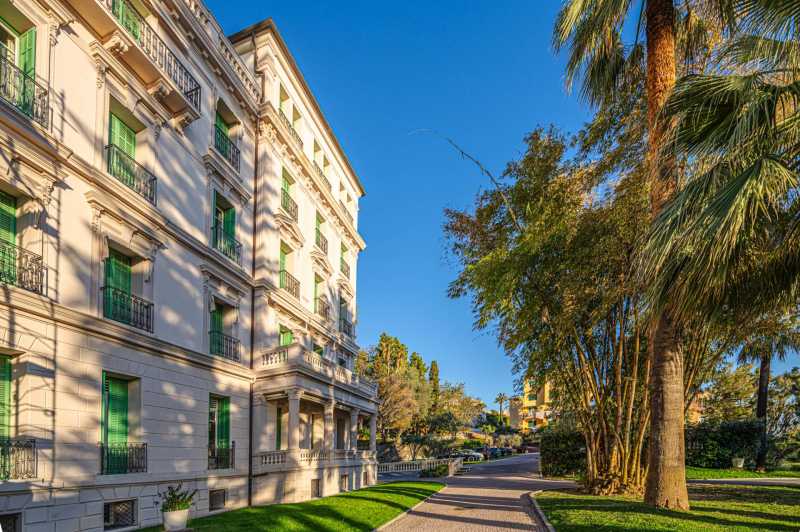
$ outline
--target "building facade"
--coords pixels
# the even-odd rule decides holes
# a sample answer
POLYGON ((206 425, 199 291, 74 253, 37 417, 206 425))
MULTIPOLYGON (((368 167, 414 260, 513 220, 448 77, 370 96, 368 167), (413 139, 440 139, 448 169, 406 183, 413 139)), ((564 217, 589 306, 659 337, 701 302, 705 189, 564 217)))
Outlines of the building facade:
POLYGON ((4 531, 123 530, 159 524, 158 493, 179 482, 198 491, 194 515, 258 504, 302 500, 374 483, 377 387, 354 373, 357 258, 365 244, 357 230, 358 202, 364 190, 274 24, 268 20, 227 38, 201 0, 0 0, 0 411, 0 524, 4 531))
POLYGON ((525 379, 523 386, 523 394, 515 397, 510 401, 510 423, 513 428, 524 431, 534 430, 547 425, 551 412, 551 390, 550 383, 546 381, 543 386, 538 386, 533 379, 525 379))

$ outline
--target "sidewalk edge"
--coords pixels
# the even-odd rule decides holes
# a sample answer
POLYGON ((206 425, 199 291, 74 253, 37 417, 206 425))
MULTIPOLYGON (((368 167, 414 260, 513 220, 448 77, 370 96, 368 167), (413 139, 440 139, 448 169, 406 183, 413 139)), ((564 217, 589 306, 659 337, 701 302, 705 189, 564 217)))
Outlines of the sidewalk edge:
POLYGON ((371 532, 378 532, 384 529, 395 522, 404 517, 411 512, 426 502, 432 497, 447 488, 447 484, 442 482, 443 488, 433 493, 424 499, 420 501, 412 507, 399 514, 390 520, 376 528, 371 532))
POLYGON ((536 495, 540 493, 545 490, 538 490, 531 492, 527 493, 526 495, 531 505, 536 516, 541 522, 544 526, 547 532, 556 532, 554 527, 549 521, 541 508, 536 500, 536 495))

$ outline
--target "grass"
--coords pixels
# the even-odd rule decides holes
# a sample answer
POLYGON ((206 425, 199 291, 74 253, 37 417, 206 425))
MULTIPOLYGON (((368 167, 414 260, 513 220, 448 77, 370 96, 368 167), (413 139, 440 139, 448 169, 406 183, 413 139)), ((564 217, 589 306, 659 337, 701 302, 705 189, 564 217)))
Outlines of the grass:
POLYGON ((800 488, 711 485, 696 485, 689 485, 691 512, 680 512, 654 509, 645 505, 638 499, 626 497, 602 497, 581 494, 575 491, 546 491, 536 496, 537 501, 557 531, 587 532, 599 530, 608 531, 668 530, 673 531, 754 531, 758 530, 797 531, 800 527, 800 488))
MULTIPOLYGON (((342 494, 300 503, 245 508, 211 516, 189 520, 189 526, 194 532, 275 531, 370 531, 392 519, 443 488, 444 484, 433 482, 398 482, 384 484, 342 494)), ((144 529, 149 532, 161 531, 161 527, 144 529)))
POLYGON ((800 478, 800 471, 794 470, 778 470, 768 471, 764 473, 747 470, 725 469, 711 469, 692 467, 686 466, 686 475, 687 479, 696 480, 721 479, 732 478, 772 478, 783 477, 800 478))

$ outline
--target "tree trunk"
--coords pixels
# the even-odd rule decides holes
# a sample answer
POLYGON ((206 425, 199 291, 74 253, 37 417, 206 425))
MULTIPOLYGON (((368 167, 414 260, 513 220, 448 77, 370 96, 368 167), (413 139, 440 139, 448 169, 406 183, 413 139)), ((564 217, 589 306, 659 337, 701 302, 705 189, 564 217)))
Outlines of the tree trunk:
POLYGON ((768 437, 767 426, 768 394, 770 380, 772 352, 766 352, 761 354, 757 397, 756 414, 757 419, 762 423, 761 432, 761 439, 756 459, 756 469, 759 471, 765 471, 766 467, 768 437))
MULTIPOLYGON (((683 364, 673 321, 669 311, 665 310, 656 320, 648 343, 651 359, 651 414, 648 471, 645 493, 645 503, 656 507, 685 510, 689 508, 685 477, 685 457, 683 399, 683 364)), ((659 155, 666 127, 659 119, 659 114, 676 81, 675 14, 673 0, 649 0, 646 4, 647 67, 646 87, 648 104, 648 169, 650 173, 650 189, 651 211, 653 217, 658 215, 675 190, 674 160, 659 155)))

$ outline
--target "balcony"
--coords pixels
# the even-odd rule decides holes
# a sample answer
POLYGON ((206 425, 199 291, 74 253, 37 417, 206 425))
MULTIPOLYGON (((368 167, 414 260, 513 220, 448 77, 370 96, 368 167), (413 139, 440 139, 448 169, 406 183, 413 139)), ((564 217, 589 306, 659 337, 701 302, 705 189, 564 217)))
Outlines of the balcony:
POLYGON ((101 463, 101 475, 141 473, 147 472, 147 443, 107 443, 100 445, 101 463))
POLYGON ((154 206, 156 205, 156 192, 157 182, 156 177, 139 164, 114 144, 106 146, 107 169, 108 173, 116 178, 122 183, 135 192, 144 198, 154 206))
POLYGON ((315 244, 321 251, 327 255, 328 251, 328 243, 327 239, 318 227, 315 234, 315 244))
POLYGON ((225 132, 217 126, 215 126, 214 145, 215 148, 232 167, 239 173, 240 168, 240 150, 231 140, 225 132))
POLYGON ((45 291, 45 276, 46 270, 41 256, 23 249, 9 242, 0 240, 0 283, 11 285, 39 294, 44 295, 45 291))
POLYGON ((315 313, 327 321, 331 318, 332 311, 330 303, 324 297, 320 296, 315 299, 315 313))
POLYGON ((231 469, 235 468, 235 442, 231 442, 231 446, 228 448, 224 448, 213 446, 209 446, 208 451, 208 470, 231 469))
POLYGON ((210 355, 219 356, 226 359, 237 362, 241 361, 240 347, 240 343, 239 339, 220 331, 209 331, 209 337, 210 355))
POLYGON ((312 161, 315 172, 326 185, 328 189, 332 191, 332 186, 325 174, 316 161, 312 161))
POLYGON ((67 0, 80 13, 82 18, 102 39, 102 46, 120 57, 142 81, 152 94, 159 98, 166 108, 175 115, 182 115, 184 124, 200 117, 201 105, 201 86, 156 31, 135 8, 129 0, 67 0))
POLYGON ((279 273, 279 287, 287 291, 296 298, 299 298, 300 292, 300 282, 286 270, 281 270, 279 273))
POLYGON ((40 124, 44 128, 48 128, 49 116, 49 95, 47 90, 33 78, 27 75, 10 60, 7 54, 0 54, 0 98, 12 107, 24 115, 40 124))
POLYGON ((296 203, 291 197, 288 191, 282 188, 281 193, 281 206, 284 211, 296 222, 298 221, 298 208, 296 203))
POLYGON ((13 480, 33 479, 37 477, 37 464, 36 441, 32 439, 0 439, 0 481, 13 480))
POLYGON ((241 253, 242 245, 231 235, 224 231, 223 227, 216 224, 212 228, 212 244, 213 248, 219 251, 237 264, 241 264, 241 253))
POLYGON ((106 286, 101 289, 103 293, 103 299, 104 317, 149 332, 153 332, 153 314, 154 304, 141 298, 119 289, 106 286))
POLYGON ((288 368, 306 371, 319 376, 328 381, 332 380, 339 383, 354 386, 370 396, 377 396, 377 384, 353 372, 345 367, 340 366, 318 354, 308 350, 298 344, 271 349, 262 352, 260 370, 271 372, 276 369, 282 373, 288 368))
POLYGON ((359 451, 348 449, 307 449, 301 448, 293 452, 288 450, 267 451, 255 454, 255 475, 271 471, 278 471, 290 468, 315 468, 320 466, 355 465, 364 462, 374 462, 377 454, 373 451, 359 451))
POLYGON ((298 143, 301 148, 303 147, 303 142, 300 136, 291 122, 282 109, 278 109, 278 113, 281 121, 288 130, 293 139, 298 143))
POLYGON ((344 318, 340 318, 340 331, 348 337, 353 338, 354 336, 354 330, 352 322, 344 318))
POLYGON ((349 264, 345 261, 344 257, 340 257, 340 270, 343 275, 348 279, 350 279, 350 268, 349 264))

